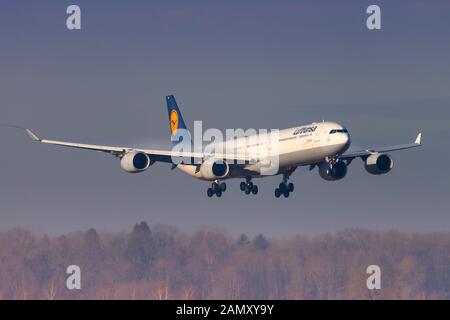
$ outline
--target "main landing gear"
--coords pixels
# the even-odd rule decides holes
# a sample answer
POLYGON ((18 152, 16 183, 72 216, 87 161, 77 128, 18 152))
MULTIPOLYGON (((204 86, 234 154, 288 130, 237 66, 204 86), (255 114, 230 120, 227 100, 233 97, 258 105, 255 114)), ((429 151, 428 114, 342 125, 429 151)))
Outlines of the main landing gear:
POLYGON ((288 183, 289 177, 292 172, 288 172, 290 173, 284 173, 283 176, 283 181, 280 183, 278 188, 276 189, 275 190, 274 194, 276 198, 278 198, 282 195, 286 198, 288 198, 290 194, 290 193, 294 191, 294 184, 292 183, 288 183))
POLYGON ((240 190, 247 194, 247 195, 251 193, 255 196, 258 192, 258 186, 253 184, 251 181, 251 177, 247 177, 245 182, 241 182, 240 185, 240 190))
POLYGON ((207 196, 209 197, 213 197, 211 196, 215 195, 220 198, 225 190, 226 192, 227 187, 225 182, 214 181, 211 187, 207 189, 207 196))

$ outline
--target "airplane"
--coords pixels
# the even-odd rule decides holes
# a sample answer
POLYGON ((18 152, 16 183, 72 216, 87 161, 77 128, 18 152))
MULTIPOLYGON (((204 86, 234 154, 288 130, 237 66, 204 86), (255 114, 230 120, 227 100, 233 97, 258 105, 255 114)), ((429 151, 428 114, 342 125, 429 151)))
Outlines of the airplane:
MULTIPOLYGON (((422 133, 419 133, 413 143, 381 148, 348 151, 351 144, 351 139, 348 129, 335 122, 322 122, 280 130, 277 141, 278 147, 276 154, 266 153, 266 157, 253 161, 247 156, 222 153, 212 153, 193 151, 156 150, 127 147, 107 146, 43 139, 29 129, 23 128, 32 140, 45 144, 103 152, 108 153, 120 159, 121 168, 128 173, 135 173, 144 172, 156 162, 162 162, 172 164, 172 169, 177 168, 183 172, 195 178, 211 182, 211 186, 207 190, 207 197, 216 196, 220 198, 227 188, 225 181, 233 178, 244 179, 240 184, 240 190, 248 195, 258 193, 258 186, 253 183, 253 178, 262 178, 269 175, 262 174, 262 164, 276 156, 278 161, 278 168, 271 175, 282 175, 282 180, 274 192, 276 198, 283 196, 287 198, 294 190, 294 184, 288 181, 292 173, 300 166, 309 166, 310 171, 317 168, 320 177, 327 181, 337 181, 342 179, 346 176, 348 167, 355 158, 361 158, 367 172, 373 175, 380 175, 388 173, 394 167, 394 162, 388 152, 408 149, 421 146, 422 133), (186 162, 173 161, 180 158, 188 158, 196 161, 186 162)), ((188 130, 174 96, 169 94, 166 100, 172 138, 180 130, 188 130)), ((234 148, 246 151, 251 147, 248 137, 238 137, 234 148)), ((266 143, 263 148, 270 148, 266 143)))

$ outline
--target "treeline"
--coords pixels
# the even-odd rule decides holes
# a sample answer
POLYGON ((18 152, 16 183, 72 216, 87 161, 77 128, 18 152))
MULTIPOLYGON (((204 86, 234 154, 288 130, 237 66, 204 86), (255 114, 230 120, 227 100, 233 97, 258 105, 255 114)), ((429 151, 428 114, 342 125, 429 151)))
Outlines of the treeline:
POLYGON ((130 233, 99 233, 94 229, 53 238, 38 235, 19 229, 0 233, 0 299, 450 299, 450 233, 428 233, 418 234, 395 232, 375 232, 364 230, 351 230, 314 237, 297 236, 284 240, 268 239, 262 235, 250 238, 245 235, 235 238, 219 230, 203 230, 190 234, 183 233, 172 227, 164 226, 150 227, 144 222, 135 225, 130 233), (70 265, 78 265, 81 269, 81 290, 70 291, 66 287, 66 268, 70 265), (366 270, 369 265, 378 265, 381 269, 381 290, 368 290, 366 285, 367 277, 366 270))

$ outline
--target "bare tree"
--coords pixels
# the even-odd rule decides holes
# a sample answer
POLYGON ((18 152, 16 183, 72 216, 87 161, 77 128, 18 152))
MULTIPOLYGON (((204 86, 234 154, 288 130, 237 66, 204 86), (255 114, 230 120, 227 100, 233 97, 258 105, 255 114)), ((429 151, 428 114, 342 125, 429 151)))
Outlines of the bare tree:
POLYGON ((84 232, 77 232, 54 238, 35 235, 25 230, 18 229, 0 233, 0 299, 162 299, 404 299, 450 299, 450 233, 433 233, 413 234, 394 231, 378 232, 357 229, 312 237, 293 237, 285 240, 269 239, 259 234, 250 241, 247 236, 232 237, 220 229, 206 229, 190 234, 185 234, 172 227, 156 226, 151 229, 146 222, 135 225, 131 232, 117 233, 98 233, 94 228, 84 232), (79 264, 82 269, 82 292, 65 290, 66 269, 69 264, 79 264), (373 291, 366 288, 366 267, 372 264, 378 264, 382 270, 382 289, 373 291))

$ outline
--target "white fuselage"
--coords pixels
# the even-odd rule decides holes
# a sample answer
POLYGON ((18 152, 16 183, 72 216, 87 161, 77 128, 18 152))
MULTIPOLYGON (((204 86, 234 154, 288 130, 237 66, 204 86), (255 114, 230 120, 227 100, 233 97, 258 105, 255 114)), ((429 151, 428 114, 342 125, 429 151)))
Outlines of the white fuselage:
MULTIPOLYGON (((328 157, 332 157, 340 155, 348 149, 351 143, 350 136, 346 129, 340 124, 333 122, 323 122, 285 129, 278 131, 277 139, 271 139, 270 133, 262 139, 258 139, 258 135, 238 138, 233 141, 233 153, 246 154, 254 152, 248 150, 263 150, 264 155, 259 156, 264 160, 232 167, 229 174, 222 179, 238 178, 248 176, 252 176, 256 177, 261 176, 261 166, 268 166, 266 161, 272 161, 276 158, 278 169, 274 174, 279 174, 294 167, 320 163, 328 157)), ((180 164, 177 168, 193 177, 206 180, 197 169, 196 165, 188 165, 180 164)), ((229 143, 229 140, 224 142, 224 144, 229 143)))

